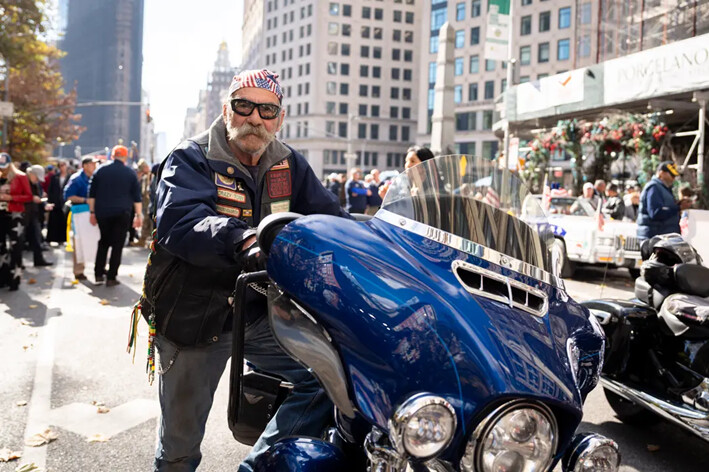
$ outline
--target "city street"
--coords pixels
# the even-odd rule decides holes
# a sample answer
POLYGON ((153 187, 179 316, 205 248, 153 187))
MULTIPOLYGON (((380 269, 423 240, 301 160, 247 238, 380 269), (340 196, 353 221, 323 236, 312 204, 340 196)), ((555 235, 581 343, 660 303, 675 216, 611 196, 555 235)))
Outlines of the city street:
MULTIPOLYGON (((147 250, 127 247, 119 274, 120 287, 95 286, 89 282, 73 285, 71 279, 71 258, 56 248, 51 255, 58 263, 51 268, 35 269, 28 263, 19 292, 0 292, 0 358, 4 359, 0 387, 0 447, 23 453, 22 459, 0 464, 0 472, 14 471, 20 464, 33 463, 47 471, 96 471, 127 472, 150 470, 158 412, 156 385, 149 387, 144 370, 147 326, 141 321, 138 348, 134 364, 126 351, 131 307, 139 294, 147 250), (48 446, 26 447, 24 438, 41 433, 49 428, 57 437, 48 446)), ((709 464, 709 445, 671 425, 663 424, 644 430, 622 425, 614 417, 600 389, 595 389, 587 402, 582 430, 598 431, 619 441, 623 456, 622 471, 669 472, 700 470, 699 464, 709 464)), ((203 447, 204 458, 200 471, 234 470, 248 449, 234 442, 226 424, 227 392, 225 375, 217 392, 203 447)), ((633 290, 626 271, 609 271, 605 278, 602 269, 580 269, 574 279, 567 282, 568 291, 577 299, 604 297, 629 297, 633 290)))

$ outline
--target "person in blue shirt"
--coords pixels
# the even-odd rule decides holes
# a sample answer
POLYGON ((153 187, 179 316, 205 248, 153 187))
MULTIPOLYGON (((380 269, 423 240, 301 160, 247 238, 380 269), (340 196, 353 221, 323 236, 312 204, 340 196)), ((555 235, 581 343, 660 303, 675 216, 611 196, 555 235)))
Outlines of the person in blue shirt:
POLYGON ((82 169, 73 174, 64 188, 64 200, 71 203, 71 214, 73 258, 73 273, 76 280, 87 280, 84 273, 85 261, 94 261, 99 234, 98 230, 90 224, 90 217, 88 201, 90 180, 96 168, 98 160, 88 155, 81 160, 82 169))
POLYGON ((349 213, 365 213, 367 205, 367 198, 371 196, 371 192, 362 180, 362 171, 358 168, 352 168, 350 171, 350 177, 345 184, 346 200, 346 211, 349 213))
POLYGON ((646 185, 641 194, 637 222, 637 237, 642 240, 651 238, 657 235, 672 233, 680 233, 680 212, 691 207, 691 200, 683 199, 677 202, 672 192, 672 186, 679 173, 674 163, 668 160, 659 165, 655 176, 646 185))
POLYGON ((112 150, 112 162, 102 166, 94 173, 90 181, 88 202, 90 211, 90 223, 94 226, 98 225, 101 235, 97 249, 94 270, 96 283, 100 284, 105 280, 107 288, 118 285, 117 275, 121 260, 123 247, 133 219, 133 227, 140 227, 142 223, 142 198, 138 178, 135 172, 125 164, 128 158, 128 149, 122 145, 117 145, 112 150), (106 263, 109 247, 111 251, 108 271, 106 271, 106 263))
MULTIPOLYGON (((271 214, 290 211, 303 214, 326 214, 347 217, 337 198, 321 184, 304 156, 275 138, 284 121, 283 93, 277 73, 265 69, 243 71, 232 79, 221 113, 206 131, 179 144, 166 158, 158 175, 155 244, 148 263, 139 310, 156 332, 153 342, 158 375, 161 412, 154 471, 193 471, 199 466, 202 456, 200 448, 215 391, 231 354, 233 317, 232 313, 233 293, 237 276, 244 268, 243 254, 256 242, 255 229, 263 218, 271 214)), ((246 295, 245 358, 260 370, 280 375, 294 385, 292 392, 275 413, 251 452, 238 468, 239 472, 251 472, 257 457, 285 435, 319 436, 331 415, 333 406, 314 377, 280 348, 273 337, 266 314, 266 298, 251 289, 246 295)))

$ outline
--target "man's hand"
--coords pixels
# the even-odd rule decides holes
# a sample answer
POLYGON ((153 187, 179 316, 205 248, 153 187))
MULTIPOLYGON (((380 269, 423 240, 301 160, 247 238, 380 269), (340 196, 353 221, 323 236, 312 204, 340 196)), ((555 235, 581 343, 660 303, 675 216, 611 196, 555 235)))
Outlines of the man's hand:
POLYGON ((137 229, 141 228, 142 224, 142 215, 137 213, 136 214, 133 221, 133 228, 137 229))
POLYGON ((686 198, 684 198, 680 200, 679 205, 681 211, 686 210, 691 208, 692 204, 692 199, 686 198))
POLYGON ((42 201, 42 199, 38 196, 33 196, 33 202, 37 204, 41 203, 42 201))
POLYGON ((11 195, 7 194, 0 194, 0 200, 3 201, 10 201, 11 199, 11 195))
POLYGON ((256 244, 257 240, 256 236, 255 235, 250 237, 242 244, 241 250, 242 252, 246 251, 251 247, 256 244))
POLYGON ((94 213, 91 213, 90 216, 90 224, 94 226, 97 226, 97 221, 96 217, 94 213))

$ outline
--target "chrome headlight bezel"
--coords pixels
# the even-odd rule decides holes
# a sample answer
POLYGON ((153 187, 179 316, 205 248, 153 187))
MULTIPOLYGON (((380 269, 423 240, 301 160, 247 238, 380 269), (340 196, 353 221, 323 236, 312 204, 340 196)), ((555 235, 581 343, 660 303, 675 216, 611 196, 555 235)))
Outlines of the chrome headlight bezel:
POLYGON ((583 433, 574 437, 562 460, 562 467, 565 472, 576 472, 580 471, 579 466, 583 466, 586 461, 593 459, 596 454, 603 450, 609 451, 615 454, 615 464, 611 464, 616 472, 620 468, 621 456, 618 444, 614 441, 601 435, 594 433, 583 433))
POLYGON ((468 472, 481 472, 485 470, 483 466, 483 455, 485 451, 485 444, 488 436, 501 420, 514 413, 526 410, 533 410, 543 416, 548 422, 551 435, 551 449, 548 457, 539 470, 548 470, 555 456, 558 445, 559 429, 555 416, 549 408, 542 403, 524 400, 513 400, 498 407, 485 417, 476 428, 467 444, 465 452, 460 463, 461 470, 468 472))
POLYGON ((425 460, 433 458, 437 456, 449 446, 455 434, 457 426, 457 417, 454 409, 450 403, 442 397, 427 393, 419 393, 407 399, 396 411, 389 421, 389 431, 390 439, 399 454, 406 457, 410 457, 420 460, 425 460), (420 455, 413 453, 406 447, 406 428, 410 420, 423 410, 431 406, 440 407, 450 415, 450 419, 452 423, 449 434, 441 444, 436 451, 425 455, 420 455))

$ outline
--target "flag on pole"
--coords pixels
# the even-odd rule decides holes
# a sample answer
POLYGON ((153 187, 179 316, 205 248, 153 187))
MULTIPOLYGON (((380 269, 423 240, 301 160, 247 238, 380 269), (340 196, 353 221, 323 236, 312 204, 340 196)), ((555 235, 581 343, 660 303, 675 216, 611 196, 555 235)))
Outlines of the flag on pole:
POLYGON ((492 187, 488 187, 486 193, 485 197, 483 199, 484 202, 496 208, 500 208, 500 200, 499 195, 492 187))
POLYGON ((489 60, 495 60, 508 61, 508 45, 510 18, 510 0, 489 0, 484 57, 489 60))
POLYGON ((542 199, 543 208, 545 212, 549 211, 551 204, 551 188, 548 181, 548 175, 545 176, 542 199))

